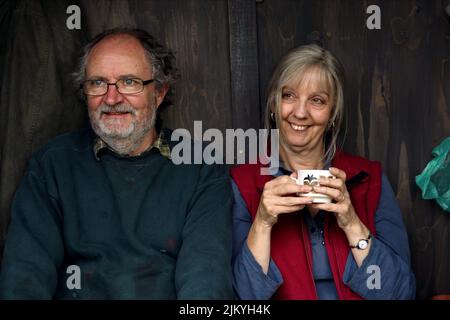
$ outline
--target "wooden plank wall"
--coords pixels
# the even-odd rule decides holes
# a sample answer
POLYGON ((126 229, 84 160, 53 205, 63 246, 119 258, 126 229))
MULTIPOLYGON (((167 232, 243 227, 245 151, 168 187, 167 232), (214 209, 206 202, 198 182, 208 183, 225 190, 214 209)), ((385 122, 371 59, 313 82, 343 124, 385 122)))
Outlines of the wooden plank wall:
POLYGON ((175 106, 164 114, 165 123, 174 128, 188 128, 192 133, 194 120, 203 120, 203 130, 209 128, 258 128, 261 124, 267 83, 276 61, 290 48, 312 42, 320 43, 341 58, 347 72, 346 103, 348 130, 345 146, 346 150, 381 162, 397 196, 409 234, 413 266, 417 279, 417 298, 424 299, 443 293, 450 294, 450 258, 449 252, 450 215, 445 213, 432 201, 423 201, 414 180, 431 158, 431 149, 450 134, 450 70, 449 55, 450 21, 443 13, 448 0, 372 0, 227 0, 111 1, 103 0, 20 1, 2 7, 10 13, 1 15, 2 41, 8 49, 1 50, 2 76, 12 82, 1 86, 0 179, 1 206, 0 231, 3 239, 9 216, 9 203, 30 155, 50 138, 79 126, 87 116, 72 94, 68 73, 74 67, 76 48, 103 29, 119 26, 136 26, 147 30, 175 51, 181 76, 176 88, 175 106), (11 97, 9 88, 19 85, 20 77, 7 77, 17 66, 32 73, 38 68, 58 81, 60 90, 40 93, 37 86, 24 87, 27 97, 11 97), (48 44, 44 47, 36 45, 36 56, 50 59, 44 70, 31 60, 14 58, 27 56, 20 43, 29 36, 48 44), (64 27, 67 15, 65 10, 70 3, 79 5, 82 12, 82 30, 71 31, 64 27), (376 3, 381 9, 381 30, 368 30, 365 23, 367 18, 366 7, 376 3), (31 130, 23 128, 22 118, 27 114, 38 115, 31 130), (32 104, 25 98, 43 95, 41 102, 32 104), (70 106, 71 118, 61 108, 62 104, 70 106), (14 25, 15 33, 7 32, 14 25))

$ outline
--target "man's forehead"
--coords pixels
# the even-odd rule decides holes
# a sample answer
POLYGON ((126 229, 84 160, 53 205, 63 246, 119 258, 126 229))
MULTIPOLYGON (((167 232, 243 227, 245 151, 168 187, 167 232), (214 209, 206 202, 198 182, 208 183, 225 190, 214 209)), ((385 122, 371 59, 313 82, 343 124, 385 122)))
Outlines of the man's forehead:
POLYGON ((130 35, 122 34, 117 34, 105 37, 92 48, 87 60, 87 71, 91 71, 95 73, 113 69, 126 69, 119 72, 120 73, 130 73, 128 72, 136 73, 136 70, 147 71, 151 72, 151 68, 145 52, 145 50, 139 40, 130 35))
POLYGON ((131 50, 135 50, 140 53, 145 54, 145 50, 139 40, 132 36, 127 34, 115 34, 107 36, 100 41, 96 44, 94 46, 91 51, 91 55, 95 53, 102 52, 104 50, 121 49, 129 51, 131 50))

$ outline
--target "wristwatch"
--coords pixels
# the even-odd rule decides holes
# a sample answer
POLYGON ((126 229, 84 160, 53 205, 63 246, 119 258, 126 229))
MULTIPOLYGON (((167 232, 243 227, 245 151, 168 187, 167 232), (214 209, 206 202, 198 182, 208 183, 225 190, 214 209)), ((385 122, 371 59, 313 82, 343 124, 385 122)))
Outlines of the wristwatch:
POLYGON ((368 237, 365 239, 360 239, 356 245, 350 245, 350 248, 354 248, 362 250, 364 250, 368 247, 369 243, 369 241, 371 238, 371 233, 369 233, 368 237))

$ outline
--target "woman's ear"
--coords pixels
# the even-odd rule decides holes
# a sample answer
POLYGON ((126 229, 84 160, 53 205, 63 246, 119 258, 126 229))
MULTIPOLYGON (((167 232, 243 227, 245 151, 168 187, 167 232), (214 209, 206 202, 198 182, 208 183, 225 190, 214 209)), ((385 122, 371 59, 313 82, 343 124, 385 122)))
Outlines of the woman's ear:
POLYGON ((276 121, 276 113, 274 111, 270 110, 269 117, 270 126, 272 129, 276 129, 277 128, 276 121))

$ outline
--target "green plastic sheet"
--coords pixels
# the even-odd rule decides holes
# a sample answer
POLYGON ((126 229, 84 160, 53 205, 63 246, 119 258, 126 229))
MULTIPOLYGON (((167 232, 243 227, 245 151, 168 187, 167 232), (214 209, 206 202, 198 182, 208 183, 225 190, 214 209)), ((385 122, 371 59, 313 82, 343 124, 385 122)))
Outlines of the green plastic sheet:
POLYGON ((440 206, 447 212, 450 212, 450 137, 448 137, 432 150, 433 159, 429 162, 421 174, 416 177, 416 183, 422 191, 422 195, 423 199, 435 199, 440 206))

